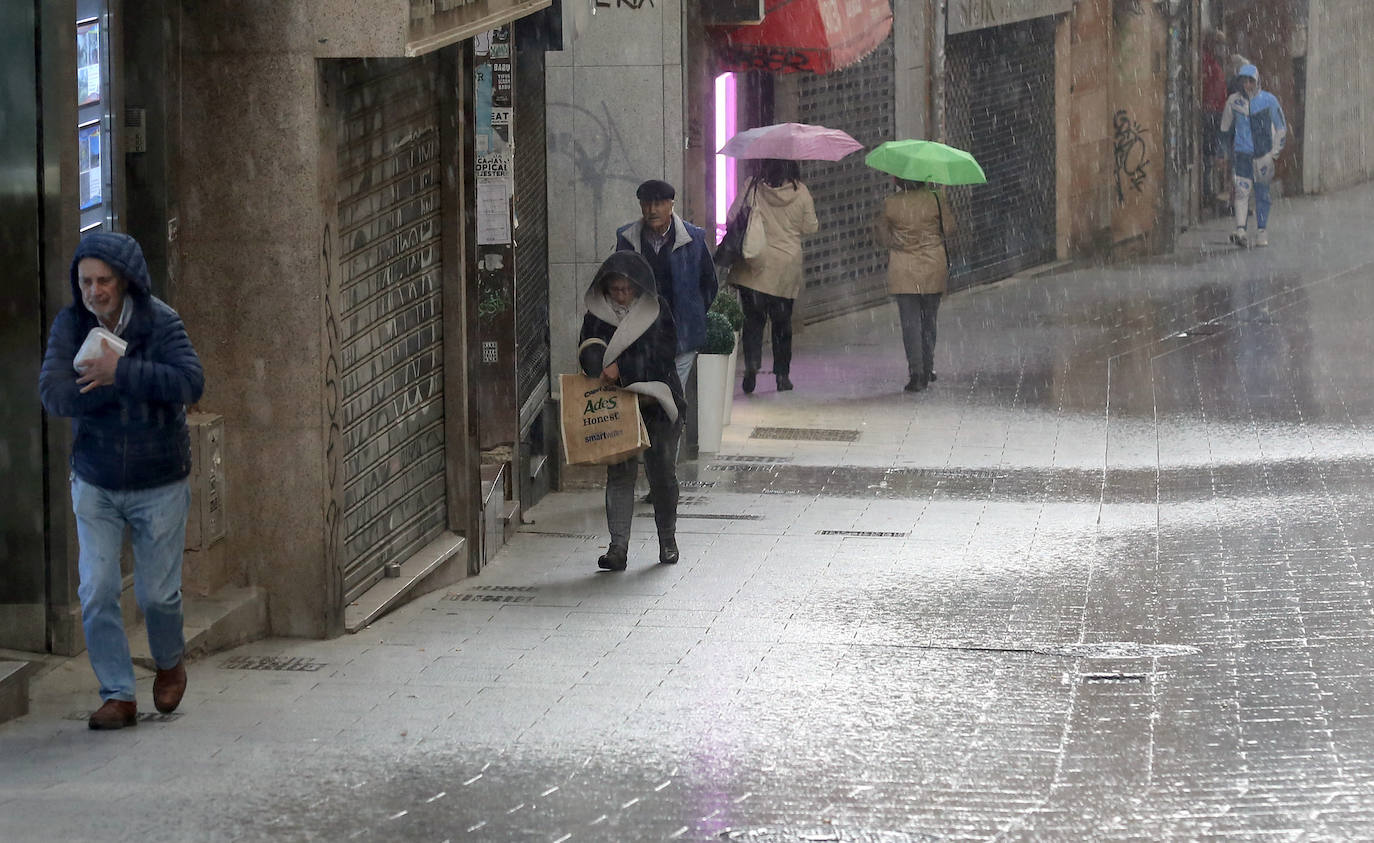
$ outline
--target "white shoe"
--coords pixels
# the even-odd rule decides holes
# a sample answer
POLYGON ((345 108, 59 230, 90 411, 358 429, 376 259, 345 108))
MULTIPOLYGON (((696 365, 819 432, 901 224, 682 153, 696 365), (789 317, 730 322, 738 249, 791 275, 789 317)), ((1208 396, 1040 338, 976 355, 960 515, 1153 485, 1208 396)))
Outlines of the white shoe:
POLYGON ((1269 246, 1269 243, 1266 230, 1261 229, 1256 232, 1255 245, 1258 247, 1265 247, 1269 246))
POLYGON ((1248 237, 1245 228, 1237 227, 1230 236, 1230 242, 1242 248, 1248 247, 1248 237))

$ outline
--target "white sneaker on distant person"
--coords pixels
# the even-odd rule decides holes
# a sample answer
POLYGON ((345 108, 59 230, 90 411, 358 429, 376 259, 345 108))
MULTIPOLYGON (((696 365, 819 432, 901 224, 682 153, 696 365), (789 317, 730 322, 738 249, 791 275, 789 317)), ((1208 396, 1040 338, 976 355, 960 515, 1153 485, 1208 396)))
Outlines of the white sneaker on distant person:
POLYGON ((1264 229, 1259 229, 1256 234, 1255 243, 1256 247, 1269 247, 1269 241, 1267 235, 1267 231, 1264 229))
POLYGON ((1230 236, 1230 242, 1242 248, 1248 247, 1248 236, 1245 228, 1241 227, 1237 227, 1230 236))

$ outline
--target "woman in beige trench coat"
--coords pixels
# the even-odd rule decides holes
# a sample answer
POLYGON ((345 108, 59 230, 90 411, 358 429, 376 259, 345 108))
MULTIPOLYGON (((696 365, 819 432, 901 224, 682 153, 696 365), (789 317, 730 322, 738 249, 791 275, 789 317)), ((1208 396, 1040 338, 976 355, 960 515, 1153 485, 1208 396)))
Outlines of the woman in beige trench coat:
POLYGON ((800 170, 796 161, 777 159, 761 159, 756 191, 748 186, 734 202, 727 218, 732 219, 742 202, 749 201, 763 223, 767 245, 761 255, 736 265, 727 280, 739 288, 744 318, 741 341, 745 370, 742 386, 745 393, 752 393, 762 361, 762 336, 765 322, 771 322, 773 368, 778 392, 793 389, 790 374, 793 304, 803 285, 802 235, 816 232, 819 228, 812 197, 800 178, 800 170))
POLYGON ((874 224, 875 238, 880 245, 889 249, 889 291, 898 304, 909 377, 904 390, 914 392, 923 390, 934 380, 933 355, 936 339, 936 319, 941 298, 947 288, 948 262, 946 239, 956 228, 948 205, 937 191, 924 183, 893 179, 900 191, 886 198, 874 224))

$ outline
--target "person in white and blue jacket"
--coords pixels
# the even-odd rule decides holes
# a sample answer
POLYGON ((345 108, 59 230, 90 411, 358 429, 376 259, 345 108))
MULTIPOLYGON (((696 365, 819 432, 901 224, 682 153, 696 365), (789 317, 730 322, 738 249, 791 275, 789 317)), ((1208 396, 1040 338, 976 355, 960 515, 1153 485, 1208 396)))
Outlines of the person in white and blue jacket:
POLYGON ((1231 242, 1242 247, 1250 245, 1247 232, 1250 198, 1253 192, 1257 227, 1255 246, 1268 246, 1267 226, 1270 207, 1269 186, 1275 172, 1275 159, 1284 147, 1287 131, 1284 114, 1276 97, 1260 88, 1258 69, 1252 64, 1245 64, 1237 72, 1243 89, 1229 97, 1222 115, 1221 130, 1224 146, 1233 151, 1234 208, 1236 227, 1230 238, 1231 242))

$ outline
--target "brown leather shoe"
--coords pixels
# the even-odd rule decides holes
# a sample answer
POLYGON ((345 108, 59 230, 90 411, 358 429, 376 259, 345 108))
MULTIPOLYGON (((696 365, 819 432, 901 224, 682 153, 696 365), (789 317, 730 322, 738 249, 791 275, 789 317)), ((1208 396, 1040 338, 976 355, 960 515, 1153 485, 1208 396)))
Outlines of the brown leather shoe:
POLYGON ((136 702, 113 699, 107 699, 102 706, 91 715, 88 721, 89 728, 95 730, 108 730, 136 726, 137 722, 136 702))
POLYGON ((157 710, 162 713, 171 713, 177 708, 183 697, 187 683, 187 677, 183 658, 173 668, 157 670, 153 688, 154 703, 157 710))

